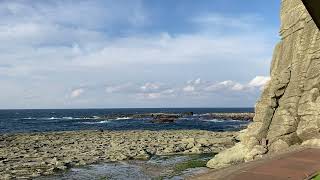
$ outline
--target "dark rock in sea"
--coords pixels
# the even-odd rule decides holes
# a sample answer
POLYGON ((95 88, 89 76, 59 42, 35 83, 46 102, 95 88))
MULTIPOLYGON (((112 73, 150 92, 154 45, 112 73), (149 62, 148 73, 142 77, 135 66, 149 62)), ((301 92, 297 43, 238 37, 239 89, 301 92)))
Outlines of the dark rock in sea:
POLYGON ((208 114, 206 118, 213 119, 230 120, 240 120, 249 121, 253 121, 254 115, 256 114, 252 113, 211 113, 209 114, 208 114))
MULTIPOLYGON (((116 119, 118 119, 116 120, 129 118, 130 119, 152 119, 152 122, 158 123, 164 123, 173 122, 179 118, 187 118, 192 116, 195 114, 192 112, 184 112, 182 113, 152 113, 132 114, 128 114, 122 113, 112 114, 100 116, 89 117, 88 119, 116 119)), ((229 120, 237 120, 252 121, 254 116, 254 113, 208 113, 203 115, 198 115, 204 119, 210 119, 229 120)))
POLYGON ((192 112, 186 112, 182 113, 182 116, 193 116, 195 114, 192 112))
POLYGON ((159 114, 157 115, 153 115, 153 120, 150 122, 155 123, 172 123, 176 121, 180 116, 179 114, 159 114))

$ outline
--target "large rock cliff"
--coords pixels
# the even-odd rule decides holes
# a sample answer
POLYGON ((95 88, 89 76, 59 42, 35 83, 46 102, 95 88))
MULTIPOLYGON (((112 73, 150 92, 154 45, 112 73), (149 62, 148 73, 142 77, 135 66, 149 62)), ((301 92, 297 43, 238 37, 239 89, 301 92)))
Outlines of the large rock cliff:
POLYGON ((281 17, 281 31, 280 29, 281 40, 276 46, 274 52, 271 68, 271 80, 264 90, 259 101, 256 103, 256 114, 254 118, 254 122, 245 130, 239 136, 240 142, 234 147, 219 154, 206 165, 212 168, 218 168, 227 166, 234 163, 252 160, 265 154, 281 151, 293 145, 309 144, 320 145, 320 46, 320 34, 318 29, 305 8, 301 0, 282 0, 281 17))

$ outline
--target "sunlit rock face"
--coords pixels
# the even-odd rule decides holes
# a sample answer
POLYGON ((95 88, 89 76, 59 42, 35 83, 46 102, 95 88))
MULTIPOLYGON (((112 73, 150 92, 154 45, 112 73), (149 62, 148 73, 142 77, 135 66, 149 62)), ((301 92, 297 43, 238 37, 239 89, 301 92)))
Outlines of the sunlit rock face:
POLYGON ((320 142, 320 113, 320 32, 306 10, 301 0, 282 0, 281 17, 281 28, 280 30, 281 40, 276 46, 274 52, 271 69, 271 80, 264 90, 259 101, 256 103, 256 114, 253 123, 244 131, 240 134, 240 143, 231 149, 224 151, 207 163, 208 167, 217 168, 228 166, 234 163, 252 160, 266 153, 272 153, 284 150, 293 145, 301 144, 316 145, 320 144, 315 142, 320 142))

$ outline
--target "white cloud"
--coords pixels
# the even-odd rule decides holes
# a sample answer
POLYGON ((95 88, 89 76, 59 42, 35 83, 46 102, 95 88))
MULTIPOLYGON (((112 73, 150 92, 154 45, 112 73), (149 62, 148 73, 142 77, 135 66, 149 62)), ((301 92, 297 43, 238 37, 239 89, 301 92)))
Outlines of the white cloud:
POLYGON ((160 84, 154 83, 147 83, 142 86, 141 87, 142 90, 145 91, 149 91, 156 90, 160 88, 160 84))
POLYGON ((153 92, 149 93, 143 92, 138 93, 137 95, 143 99, 149 100, 162 99, 174 98, 178 95, 176 95, 176 90, 172 89, 164 89, 166 90, 162 90, 157 92, 153 92))
POLYGON ((206 83, 201 86, 202 87, 201 91, 214 92, 233 91, 241 92, 242 91, 250 91, 254 90, 259 89, 261 90, 268 81, 269 83, 270 77, 260 76, 256 76, 256 77, 252 79, 249 83, 241 83, 229 80, 224 81, 215 83, 206 83))
POLYGON ((105 87, 105 91, 108 93, 129 93, 136 92, 137 87, 131 83, 123 83, 125 84, 121 84, 109 86, 105 87))
POLYGON ((148 99, 152 99, 150 100, 154 99, 157 99, 161 97, 161 93, 142 93, 144 94, 140 94, 143 98, 148 99))
POLYGON ((244 14, 241 16, 236 18, 232 16, 226 16, 219 14, 204 14, 206 15, 199 16, 192 19, 191 21, 200 24, 204 26, 208 26, 218 28, 235 28, 244 30, 252 28, 257 22, 262 20, 262 18, 257 15, 253 14, 244 14))
MULTIPOLYGON (((119 37, 110 37, 107 30, 101 29, 111 27, 114 22, 133 21, 134 26, 145 22, 148 16, 139 0, 128 4, 133 6, 127 12, 123 12, 123 4, 106 1, 107 7, 94 2, 81 1, 77 4, 61 1, 49 1, 52 3, 34 3, 28 4, 17 1, 0 3, 0 12, 3 16, 0 26, 0 51, 4 63, 12 64, 13 68, 7 68, 10 74, 18 75, 23 73, 34 74, 40 70, 51 69, 59 73, 74 69, 84 71, 90 68, 107 70, 119 66, 143 65, 190 64, 202 62, 214 62, 230 60, 237 61, 255 61, 265 59, 269 54, 270 44, 268 39, 264 37, 264 32, 256 33, 249 31, 238 34, 222 34, 217 36, 215 30, 208 34, 205 27, 198 32, 188 33, 183 33, 172 35, 167 32, 163 32, 148 34, 131 34, 119 37), (247 46, 242 46, 245 41, 247 46)), ((240 23, 255 24, 250 18, 238 17, 240 23)), ((194 22, 199 23, 209 18, 204 15, 194 22)), ((224 15, 213 15, 223 20, 224 15)), ((235 17, 225 17, 230 19, 235 17)))
POLYGON ((31 21, 40 23, 47 22, 53 24, 60 24, 73 27, 87 27, 90 29, 98 29, 103 28, 107 25, 110 25, 121 22, 131 23, 135 25, 144 24, 142 23, 148 19, 144 14, 144 8, 139 0, 125 1, 119 1, 115 2, 111 0, 99 1, 91 0, 93 1, 80 0, 75 3, 72 1, 58 0, 36 1, 23 1, 11 0, 9 1, 0 1, 0 13, 1 17, 5 17, 1 22, 6 23, 31 21))
POLYGON ((241 91, 245 89, 246 87, 246 86, 239 83, 234 84, 231 88, 232 90, 237 91, 241 91))
POLYGON ((201 84, 201 82, 202 82, 200 78, 197 79, 193 82, 196 84, 201 84))
POLYGON ((77 98, 81 96, 85 91, 85 89, 81 88, 77 88, 79 89, 75 89, 71 92, 70 97, 73 98, 77 98))
POLYGON ((261 76, 257 76, 249 82, 249 86, 256 87, 261 87, 268 83, 270 81, 270 77, 261 76))
POLYGON ((184 93, 185 92, 194 92, 195 91, 195 87, 191 85, 189 85, 183 88, 184 93))
POLYGON ((266 39, 264 39, 259 35, 250 33, 246 34, 225 36, 214 36, 200 33, 198 34, 185 34, 179 35, 169 38, 161 34, 157 34, 150 36, 141 36, 121 38, 113 41, 110 43, 106 42, 102 48, 95 50, 74 58, 72 63, 87 67, 96 67, 94 68, 108 67, 115 65, 149 64, 155 65, 162 64, 185 64, 198 62, 230 60, 239 61, 245 59, 247 61, 264 58, 265 52, 269 47, 266 39), (247 46, 243 46, 243 42, 246 42, 247 46), (250 58, 246 55, 250 54, 250 58))
MULTIPOLYGON (((19 1, 0 1, 0 14, 1 18, 0 27, 0 52, 1 56, 0 67, 0 82, 4 79, 19 87, 21 91, 28 89, 46 102, 39 101, 37 105, 47 104, 47 107, 59 107, 68 101, 70 97, 81 99, 92 95, 91 99, 82 102, 100 103, 103 95, 114 98, 113 102, 127 102, 126 94, 135 95, 139 94, 146 99, 160 99, 169 97, 174 98, 190 95, 217 93, 225 90, 242 92, 252 88, 258 88, 264 79, 257 79, 248 84, 237 82, 248 78, 236 73, 234 77, 239 76, 234 81, 216 82, 220 79, 230 79, 229 73, 225 73, 214 81, 205 81, 199 78, 186 83, 181 82, 194 77, 200 77, 207 79, 221 73, 221 69, 217 69, 216 65, 229 63, 227 68, 230 73, 249 66, 259 69, 251 73, 257 74, 264 69, 268 69, 266 59, 270 57, 273 43, 269 38, 270 33, 263 30, 268 28, 261 27, 262 31, 256 31, 256 19, 240 15, 236 17, 232 17, 221 14, 198 16, 192 20, 195 30, 179 32, 167 31, 163 29, 148 32, 149 28, 153 28, 152 14, 145 9, 143 2, 139 0, 125 1, 90 1, 80 0, 75 3, 71 1, 56 0, 40 1, 19 1), (226 27, 225 19, 232 23, 228 24, 234 28, 230 33, 215 27, 220 26, 226 27), (79 86, 88 82, 92 84, 103 84, 107 81, 112 83, 106 86, 95 87, 79 86), (46 98, 47 91, 55 97, 46 98), (70 87, 81 87, 70 92, 70 87), (18 86, 24 81, 27 86, 18 86), (239 67, 233 64, 243 64, 243 67, 239 67), (145 29, 146 24, 151 26, 145 29), (91 90, 96 92, 90 94, 91 90), (85 92, 87 96, 82 96, 85 92), (64 99, 60 97, 69 97, 64 99)), ((17 91, 10 97, 16 97, 12 101, 18 102, 22 95, 17 91)), ((3 97, 14 92, 2 90, 3 97)), ((4 107, 10 100, 2 101, 4 107)), ((75 104, 68 104, 69 108, 75 104)))
POLYGON ((230 80, 225 80, 227 81, 224 81, 216 83, 210 83, 203 89, 206 91, 218 91, 222 89, 227 89, 233 87, 235 84, 236 83, 230 80))
POLYGON ((148 82, 143 85, 129 83, 121 84, 113 86, 108 86, 106 90, 107 93, 113 93, 131 94, 136 95, 145 99, 156 99, 181 96, 189 95, 202 96, 207 96, 213 93, 223 93, 227 92, 232 93, 232 92, 245 93, 251 91, 260 91, 262 86, 263 87, 269 78, 267 77, 257 76, 248 83, 241 83, 230 80, 222 81, 220 82, 204 81, 199 78, 194 80, 190 80, 185 83, 181 83, 172 85, 163 83, 152 83, 148 82))
POLYGON ((198 78, 194 80, 190 80, 186 83, 191 84, 197 85, 202 83, 202 82, 201 78, 198 78))

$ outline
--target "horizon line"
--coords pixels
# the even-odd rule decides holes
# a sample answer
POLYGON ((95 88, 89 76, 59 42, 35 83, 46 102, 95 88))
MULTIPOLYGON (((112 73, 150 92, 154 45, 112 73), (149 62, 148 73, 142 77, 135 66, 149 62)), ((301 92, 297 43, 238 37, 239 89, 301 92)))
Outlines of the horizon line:
POLYGON ((6 109, 4 108, 0 108, 0 110, 91 110, 89 109, 93 110, 114 109, 255 109, 255 107, 136 107, 138 108, 132 107, 117 107, 115 108, 10 108, 6 109))

